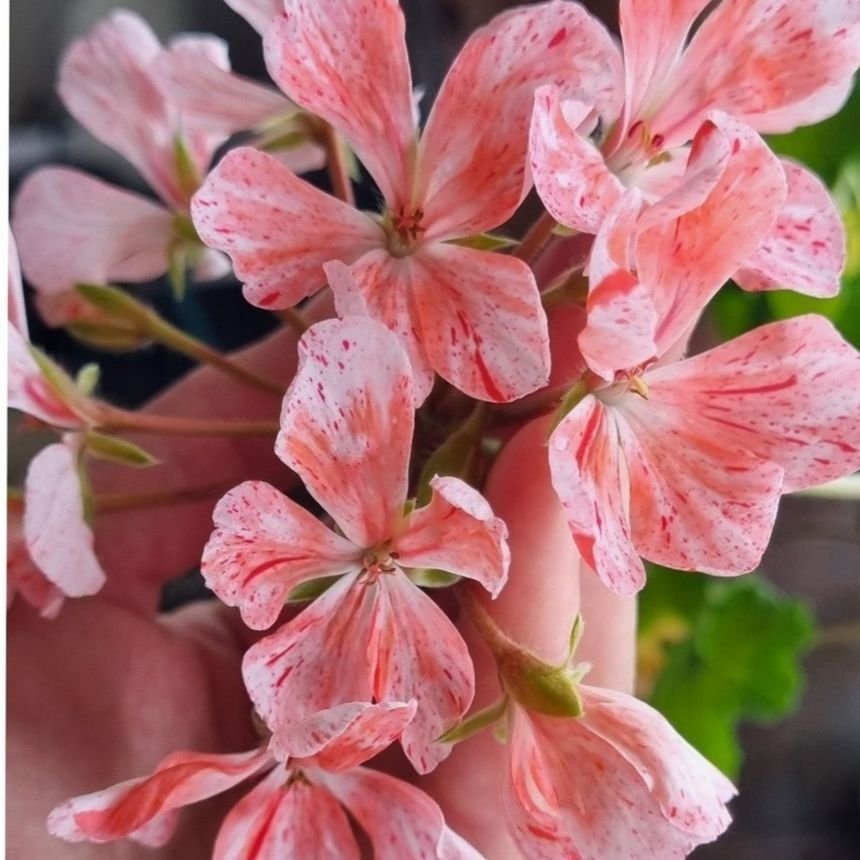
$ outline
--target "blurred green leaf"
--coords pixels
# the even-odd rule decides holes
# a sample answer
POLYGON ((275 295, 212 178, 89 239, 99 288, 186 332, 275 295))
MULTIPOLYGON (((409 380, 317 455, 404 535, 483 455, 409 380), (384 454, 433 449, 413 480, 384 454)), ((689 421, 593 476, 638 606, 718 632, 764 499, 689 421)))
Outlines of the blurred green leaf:
POLYGON ((678 731, 729 776, 736 777, 742 758, 736 730, 743 720, 772 720, 787 715, 797 705, 803 681, 801 660, 812 639, 813 623, 805 604, 782 595, 757 575, 719 582, 702 576, 656 568, 649 572, 649 582, 642 596, 643 614, 640 625, 640 653, 645 653, 654 672, 654 647, 662 647, 663 659, 657 666, 649 702, 668 718, 678 731))

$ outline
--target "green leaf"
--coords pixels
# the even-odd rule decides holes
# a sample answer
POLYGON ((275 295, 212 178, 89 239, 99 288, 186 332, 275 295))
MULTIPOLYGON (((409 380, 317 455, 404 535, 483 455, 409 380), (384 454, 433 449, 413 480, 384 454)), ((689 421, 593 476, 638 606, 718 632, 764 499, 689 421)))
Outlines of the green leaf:
POLYGON ((736 734, 739 724, 746 720, 767 721, 786 716, 796 707, 803 684, 801 660, 811 641, 813 626, 811 616, 804 604, 781 594, 759 576, 717 582, 695 574, 656 570, 643 593, 644 618, 640 631, 640 647, 648 641, 648 630, 659 632, 661 619, 669 617, 682 618, 688 630, 680 641, 664 645, 664 660, 649 699, 686 739, 731 777, 736 776, 743 756, 736 734))
POLYGON ((157 464, 159 461, 139 446, 126 440, 104 434, 90 431, 86 436, 86 449, 89 454, 100 459, 136 467, 147 467, 157 464))
POLYGON ((509 248, 516 244, 515 240, 501 235, 489 233, 483 233, 455 240, 452 244, 483 251, 497 251, 509 248))

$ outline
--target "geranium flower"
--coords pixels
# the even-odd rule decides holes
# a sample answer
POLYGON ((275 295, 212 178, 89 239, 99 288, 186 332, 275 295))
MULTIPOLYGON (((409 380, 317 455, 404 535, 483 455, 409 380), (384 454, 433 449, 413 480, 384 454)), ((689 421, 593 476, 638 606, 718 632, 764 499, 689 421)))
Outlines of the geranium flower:
POLYGON ((681 860, 699 845, 715 840, 732 821, 725 804, 737 793, 732 783, 679 735, 657 711, 631 696, 602 688, 577 685, 584 711, 580 717, 548 716, 511 703, 508 728, 509 778, 504 795, 510 830, 527 860, 630 860, 637 857, 681 860))
MULTIPOLYGON (((290 98, 340 131, 378 184, 386 207, 381 223, 300 181, 270 158, 247 148, 231 152, 215 169, 191 204, 195 225, 206 243, 230 255, 249 301, 264 308, 288 308, 325 284, 322 264, 335 259, 349 264, 353 278, 334 286, 338 313, 371 315, 402 336, 413 364, 419 401, 429 392, 433 370, 472 397, 507 402, 545 384, 549 365, 546 324, 533 274, 521 260, 464 246, 456 241, 498 226, 512 215, 532 184, 526 168, 527 130, 535 87, 552 81, 569 96, 591 103, 614 98, 611 82, 621 70, 605 63, 612 45, 608 33, 579 7, 556 0, 503 13, 469 39, 448 74, 420 140, 417 135, 402 13, 396 0, 286 0, 281 14, 265 29, 265 52, 270 75, 290 98)), ((263 22, 269 7, 254 3, 254 8, 263 22)))
POLYGON ((232 755, 177 752, 164 759, 148 777, 130 780, 102 791, 72 799, 53 810, 47 823, 52 833, 70 841, 107 842, 127 837, 151 846, 165 845, 174 831, 181 807, 212 797, 262 773, 269 772, 225 817, 213 850, 213 860, 251 860, 255 858, 359 858, 360 850, 345 810, 349 812, 370 840, 376 858, 383 860, 480 860, 480 855, 445 825, 440 808, 419 789, 382 773, 358 766, 394 741, 414 713, 414 704, 380 704, 346 721, 338 735, 308 747, 304 756, 279 763, 265 748, 232 755))
MULTIPOLYGON (((75 283, 144 282, 165 274, 180 254, 203 280, 226 274, 226 259, 204 247, 194 233, 188 214, 189 201, 208 169, 216 148, 236 131, 281 120, 289 131, 289 115, 297 109, 278 93, 230 73, 226 44, 215 36, 181 35, 164 48, 146 23, 134 13, 120 9, 69 48, 62 63, 57 91, 71 115, 98 139, 126 157, 161 199, 158 203, 74 169, 56 166, 37 170, 25 180, 15 201, 14 220, 27 280, 37 289, 39 309, 49 324, 60 325, 85 318, 93 311, 73 290, 75 283)), ((320 165, 320 149, 313 144, 293 149, 296 170, 320 165)))
MULTIPOLYGON (((658 0, 620 0, 620 17, 624 48, 624 73, 613 80, 613 93, 624 93, 623 108, 618 101, 568 100, 552 86, 538 92, 531 134, 531 165, 538 191, 553 217, 573 228, 594 234, 626 185, 638 187, 649 199, 658 199, 674 187, 687 162, 687 145, 709 112, 719 109, 760 132, 782 132, 819 121, 836 112, 849 93, 860 58, 860 6, 855 1, 836 4, 823 0, 725 0, 715 5, 691 36, 692 29, 709 4, 704 0, 665 3, 658 0)), ((755 290, 789 287, 817 297, 836 294, 846 252, 841 220, 823 184, 804 167, 784 161, 788 195, 780 216, 765 240, 734 277, 741 286, 755 290)), ((620 70, 620 55, 607 66, 620 70)))
POLYGON ((278 617, 290 592, 300 583, 326 576, 342 577, 301 614, 247 652, 243 669, 247 687, 259 713, 272 729, 274 749, 292 756, 297 737, 324 730, 319 714, 352 707, 356 702, 417 700, 418 712, 401 737, 407 756, 422 773, 431 769, 449 750, 433 742, 467 710, 474 694, 474 671, 464 641, 443 612, 404 573, 410 568, 440 569, 477 580, 494 595, 504 586, 509 560, 505 527, 478 492, 456 478, 434 478, 431 503, 411 511, 406 505, 409 457, 414 425, 414 392, 408 359, 397 338, 377 322, 362 317, 316 324, 301 340, 299 370, 285 398, 276 453, 302 480, 339 529, 336 533, 266 483, 249 481, 229 492, 215 510, 215 531, 203 554, 202 570, 208 584, 226 604, 239 607, 246 623, 259 630, 270 626, 278 617))

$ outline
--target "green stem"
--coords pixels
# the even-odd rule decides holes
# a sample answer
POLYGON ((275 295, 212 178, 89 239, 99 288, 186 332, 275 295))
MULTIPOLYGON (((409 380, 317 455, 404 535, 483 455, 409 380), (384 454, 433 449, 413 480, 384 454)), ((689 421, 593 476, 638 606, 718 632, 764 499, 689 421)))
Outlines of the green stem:
POLYGON ((557 223, 548 212, 543 212, 526 233, 513 255, 527 263, 531 263, 552 235, 557 223))
POLYGON ((125 493, 103 494, 94 496, 93 502, 96 513, 103 513, 182 504, 186 504, 209 500, 224 493, 230 489, 230 485, 222 483, 172 490, 159 490, 142 493, 125 493))
POLYGON ((322 144, 326 152, 328 170, 334 194, 341 200, 351 206, 355 205, 354 195, 342 142, 332 125, 326 124, 320 135, 322 144))
POLYGON ((178 436, 275 436, 279 431, 279 423, 274 421, 252 421, 214 420, 157 415, 143 412, 132 412, 101 404, 100 408, 94 417, 94 426, 101 431, 108 433, 129 431, 139 433, 178 436))

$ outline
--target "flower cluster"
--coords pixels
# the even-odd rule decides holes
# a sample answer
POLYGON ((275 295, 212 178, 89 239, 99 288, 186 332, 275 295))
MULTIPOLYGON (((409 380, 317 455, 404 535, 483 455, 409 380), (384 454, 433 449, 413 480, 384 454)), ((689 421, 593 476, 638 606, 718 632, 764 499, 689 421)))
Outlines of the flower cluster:
POLYGON ((175 331, 111 282, 134 285, 168 273, 175 284, 221 276, 230 263, 249 303, 303 323, 301 301, 330 288, 335 314, 304 331, 277 424, 158 416, 121 410, 95 398, 92 370, 72 378, 28 342, 20 272, 10 254, 10 405, 63 434, 32 461, 22 498, 10 499, 9 587, 51 618, 66 598, 94 594, 107 578, 94 551, 92 516, 100 509, 86 472, 91 457, 145 467, 153 458, 118 432, 270 435, 277 456, 307 490, 303 505, 266 481, 246 479, 219 499, 200 565, 207 586, 254 631, 270 630, 243 655, 242 675, 261 733, 258 747, 238 754, 175 752, 144 777, 74 798, 49 814, 50 832, 67 840, 167 842, 182 807, 258 779, 222 822, 214 858, 358 858, 366 841, 377 858, 478 858, 479 852, 446 825, 441 808, 419 785, 465 738, 492 725, 505 745, 504 823, 523 858, 681 858, 726 830, 734 787, 654 710, 626 693, 584 684, 585 665, 550 665, 505 632, 492 605, 513 572, 507 528, 480 490, 514 423, 543 422, 551 483, 586 572, 618 594, 633 595, 646 583, 642 558, 678 569, 730 576, 755 569, 769 541, 780 497, 860 469, 860 358, 825 319, 812 314, 769 325, 687 358, 690 335, 710 300, 730 277, 747 290, 789 288, 820 298, 836 293, 845 253, 841 221, 822 183, 800 165, 776 158, 760 135, 816 122, 839 110, 860 61, 860 3, 819 0, 619 0, 623 51, 605 28, 574 0, 551 0, 505 12, 470 36, 420 129, 398 0, 227 0, 262 36, 267 69, 280 91, 233 75, 224 44, 209 36, 181 36, 164 48, 137 15, 118 11, 71 47, 62 62, 58 93, 74 118, 131 162, 159 198, 157 202, 64 167, 37 169, 20 187, 11 220, 25 274, 44 320, 96 343, 144 335, 162 339, 261 389, 272 384, 175 331), (472 713, 477 672, 462 630, 476 631, 492 655, 500 685, 498 701, 472 713), (497 235, 535 185, 546 212, 519 243, 497 235), (350 151, 379 189, 380 212, 361 212, 352 201, 350 151), (366 763, 397 741, 415 775, 407 782, 366 763), (335 195, 297 175, 326 164, 335 195), (565 262, 538 280, 542 256, 550 250, 565 262), (586 253, 564 254, 571 230, 586 253))

